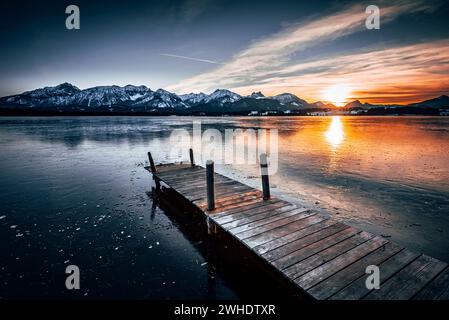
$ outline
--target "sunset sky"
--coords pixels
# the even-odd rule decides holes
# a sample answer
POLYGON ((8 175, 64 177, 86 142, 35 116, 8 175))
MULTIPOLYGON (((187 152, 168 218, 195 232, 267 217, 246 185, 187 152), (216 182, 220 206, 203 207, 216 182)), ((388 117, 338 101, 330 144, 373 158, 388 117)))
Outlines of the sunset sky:
POLYGON ((209 93, 217 88, 226 88, 244 95, 258 90, 269 96, 289 91, 310 102, 321 100, 341 105, 354 99, 374 103, 410 103, 449 93, 449 2, 416 0, 402 1, 222 1, 218 0, 152 1, 83 1, 76 2, 81 12, 81 30, 69 30, 65 29, 65 7, 73 1, 16 1, 10 4, 2 3, 0 25, 2 44, 0 55, 0 96, 14 94, 40 87, 69 82, 81 88, 102 85, 143 84, 153 89, 162 88, 178 93, 201 92, 209 93), (365 26, 367 5, 377 5, 381 10, 381 30, 368 30, 365 26))

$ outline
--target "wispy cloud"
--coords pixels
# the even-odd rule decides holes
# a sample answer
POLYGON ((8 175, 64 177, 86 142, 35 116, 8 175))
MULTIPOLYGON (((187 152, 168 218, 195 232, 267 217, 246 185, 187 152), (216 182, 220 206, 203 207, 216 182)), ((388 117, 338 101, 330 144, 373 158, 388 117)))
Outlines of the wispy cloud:
POLYGON ((189 60, 194 61, 207 63, 212 64, 216 64, 221 65, 224 64, 216 61, 204 59, 194 58, 195 57, 190 57, 179 55, 170 54, 166 53, 162 53, 159 55, 163 56, 176 58, 189 60))
MULTIPOLYGON (((313 82, 314 76, 310 71, 326 68, 329 80, 332 71, 335 76, 333 80, 343 73, 348 72, 350 68, 355 68, 355 64, 351 64, 349 59, 345 72, 331 66, 325 61, 320 61, 304 64, 292 65, 291 58, 292 54, 314 47, 326 41, 331 41, 364 29, 366 16, 364 5, 356 5, 343 9, 339 12, 300 24, 290 26, 271 36, 254 42, 246 49, 236 55, 228 62, 214 70, 186 79, 167 88, 180 93, 195 91, 210 91, 218 87, 232 88, 243 91, 251 87, 262 85, 272 90, 277 87, 296 86, 300 85, 299 80, 306 79, 313 82)), ((403 14, 431 9, 433 7, 420 0, 413 1, 396 1, 392 4, 387 2, 379 2, 381 9, 381 21, 383 25, 403 14)), ((317 87, 310 91, 310 97, 317 97, 317 87)))
POLYGON ((307 99, 318 100, 323 96, 323 91, 336 83, 343 84, 351 89, 353 95, 350 99, 358 98, 368 102, 381 103, 387 101, 393 103, 405 103, 443 94, 447 94, 449 90, 449 40, 443 40, 426 43, 390 48, 379 48, 367 52, 350 54, 311 62, 294 64, 280 69, 272 76, 262 79, 251 85, 237 87, 232 89, 244 94, 256 90, 261 90, 268 94, 276 93, 281 89, 287 89, 307 99))

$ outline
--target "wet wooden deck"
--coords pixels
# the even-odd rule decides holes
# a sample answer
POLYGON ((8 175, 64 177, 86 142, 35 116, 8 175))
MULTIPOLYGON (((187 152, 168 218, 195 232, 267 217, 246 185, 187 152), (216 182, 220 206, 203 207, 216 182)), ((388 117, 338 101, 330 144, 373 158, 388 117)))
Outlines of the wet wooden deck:
POLYGON ((279 275, 287 279, 300 290, 318 300, 329 299, 347 300, 370 299, 395 300, 416 299, 449 299, 449 268, 447 264, 429 256, 411 251, 382 237, 355 228, 323 215, 316 211, 273 197, 269 200, 262 200, 261 191, 219 174, 215 174, 216 209, 212 211, 207 211, 206 196, 206 168, 186 164, 159 165, 153 176, 157 182, 161 182, 187 200, 209 220, 224 232, 229 234, 259 257, 261 262, 270 264, 279 275), (380 270, 380 290, 367 290, 365 283, 367 276, 365 270, 368 265, 377 265, 380 270))

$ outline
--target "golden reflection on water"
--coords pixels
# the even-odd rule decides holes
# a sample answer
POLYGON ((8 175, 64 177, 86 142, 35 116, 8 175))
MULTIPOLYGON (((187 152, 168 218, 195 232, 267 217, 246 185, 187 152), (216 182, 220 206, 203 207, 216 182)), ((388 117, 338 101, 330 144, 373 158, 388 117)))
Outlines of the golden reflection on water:
POLYGON ((332 119, 331 123, 328 129, 325 133, 326 141, 330 144, 333 149, 335 149, 341 144, 344 139, 344 127, 342 122, 340 116, 333 116, 332 119))
POLYGON ((298 170, 311 169, 327 174, 332 173, 355 175, 366 178, 384 181, 395 181, 408 185, 425 185, 447 190, 449 186, 449 172, 448 168, 449 158, 449 119, 444 118, 420 117, 355 117, 336 116, 332 117, 288 117, 259 119, 254 123, 250 124, 243 122, 246 127, 256 126, 264 128, 279 128, 279 160, 281 164, 293 167, 298 170))

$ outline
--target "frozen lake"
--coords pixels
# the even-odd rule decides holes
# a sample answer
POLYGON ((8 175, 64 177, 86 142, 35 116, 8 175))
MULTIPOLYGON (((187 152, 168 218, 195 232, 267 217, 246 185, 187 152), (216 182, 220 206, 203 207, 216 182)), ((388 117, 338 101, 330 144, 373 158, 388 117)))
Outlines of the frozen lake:
MULTIPOLYGON (((173 129, 192 130, 192 117, 81 117, 0 118, 0 243, 1 297, 54 297, 192 299, 230 299, 255 294, 258 288, 243 290, 233 278, 222 274, 205 258, 202 240, 190 240, 161 209, 153 205, 150 194, 150 176, 144 169, 147 151, 152 151, 155 161, 170 162, 181 160, 170 155, 171 147, 169 137, 173 129), (82 272, 81 291, 75 295, 64 288, 64 269, 67 264, 77 264, 82 272)), ((389 238, 405 246, 449 262, 449 117, 316 117, 210 118, 194 118, 201 121, 203 129, 274 128, 279 130, 278 172, 271 177, 273 193, 290 196, 307 205, 319 208, 348 223, 389 238)), ((259 186, 258 168, 254 165, 230 165, 216 165, 216 170, 253 186, 259 186)))

